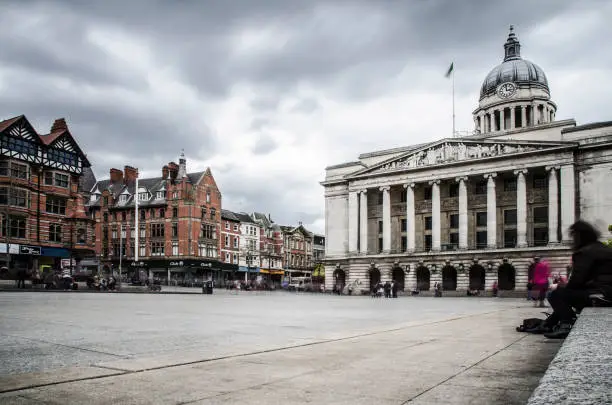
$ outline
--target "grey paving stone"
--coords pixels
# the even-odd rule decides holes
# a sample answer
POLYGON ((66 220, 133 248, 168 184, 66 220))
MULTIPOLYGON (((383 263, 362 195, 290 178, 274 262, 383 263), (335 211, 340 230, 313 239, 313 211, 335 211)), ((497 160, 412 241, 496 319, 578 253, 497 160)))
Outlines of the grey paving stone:
POLYGON ((547 370, 538 387, 529 400, 528 405, 561 404, 612 404, 612 308, 588 308, 583 311, 568 337, 547 370))

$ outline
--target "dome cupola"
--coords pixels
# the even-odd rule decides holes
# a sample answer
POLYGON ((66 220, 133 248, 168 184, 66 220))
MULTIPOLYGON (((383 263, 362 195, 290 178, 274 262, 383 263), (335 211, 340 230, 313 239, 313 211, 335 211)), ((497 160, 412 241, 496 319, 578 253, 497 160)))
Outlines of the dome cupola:
POLYGON ((504 46, 504 57, 502 63, 494 67, 487 75, 480 89, 479 106, 473 113, 477 133, 484 133, 511 130, 533 126, 553 121, 557 107, 550 99, 550 91, 545 73, 538 65, 521 57, 521 45, 514 31, 514 27, 510 25, 510 31, 504 46))
MULTIPOLYGON (((499 86, 505 83, 512 83, 517 86, 538 88, 549 94, 548 82, 545 73, 539 66, 532 62, 521 58, 520 50, 521 46, 514 32, 513 26, 511 26, 508 38, 504 45, 505 55, 502 63, 493 68, 486 77, 482 85, 480 93, 480 100, 496 93, 499 86)), ((503 89, 502 92, 508 93, 508 90, 503 89)))

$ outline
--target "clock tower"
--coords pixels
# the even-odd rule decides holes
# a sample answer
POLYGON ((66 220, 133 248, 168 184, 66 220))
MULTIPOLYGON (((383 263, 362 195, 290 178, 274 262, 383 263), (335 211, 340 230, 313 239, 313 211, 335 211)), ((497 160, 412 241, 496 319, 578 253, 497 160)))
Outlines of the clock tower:
POLYGON ((510 26, 509 34, 504 46, 504 57, 502 63, 492 69, 486 77, 482 85, 480 93, 479 106, 473 113, 476 132, 482 134, 517 130, 528 127, 547 124, 554 120, 557 108, 556 104, 551 101, 548 83, 545 73, 537 64, 521 58, 521 45, 514 31, 514 27, 510 26))

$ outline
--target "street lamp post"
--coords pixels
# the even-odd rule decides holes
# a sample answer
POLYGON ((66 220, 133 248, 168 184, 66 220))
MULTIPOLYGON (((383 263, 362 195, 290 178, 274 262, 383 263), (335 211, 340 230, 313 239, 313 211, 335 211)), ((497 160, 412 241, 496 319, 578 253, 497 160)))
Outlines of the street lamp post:
POLYGON ((119 259, 119 280, 121 280, 122 272, 122 266, 123 246, 123 230, 124 226, 122 223, 120 226, 120 240, 119 259))

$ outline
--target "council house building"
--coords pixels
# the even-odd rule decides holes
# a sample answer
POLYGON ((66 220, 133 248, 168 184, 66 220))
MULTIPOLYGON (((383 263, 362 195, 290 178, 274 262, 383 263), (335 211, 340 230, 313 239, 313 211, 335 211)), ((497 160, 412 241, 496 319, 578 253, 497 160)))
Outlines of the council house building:
POLYGON ((475 129, 473 135, 363 154, 355 161, 327 167, 324 182, 326 209, 326 231, 325 274, 326 288, 356 286, 358 290, 368 291, 374 283, 395 280, 405 290, 430 290, 437 281, 448 291, 489 290, 496 281, 501 290, 525 290, 531 264, 538 255, 550 262, 553 272, 565 273, 571 263, 568 228, 578 217, 599 226, 604 236, 609 235, 608 224, 612 224, 612 121, 577 126, 574 119, 556 120, 557 105, 553 102, 546 75, 540 67, 521 57, 521 45, 511 27, 504 49, 503 61, 487 74, 482 84, 478 106, 473 112, 475 129))

